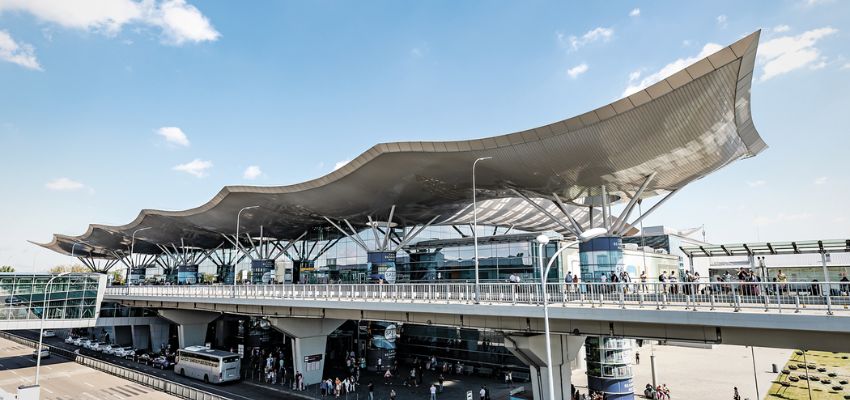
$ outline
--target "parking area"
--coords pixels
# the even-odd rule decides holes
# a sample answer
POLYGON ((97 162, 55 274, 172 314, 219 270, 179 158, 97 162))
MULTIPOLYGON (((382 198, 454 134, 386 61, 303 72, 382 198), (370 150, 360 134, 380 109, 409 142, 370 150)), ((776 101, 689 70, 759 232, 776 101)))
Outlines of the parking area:
MULTIPOLYGON (((40 379, 41 389, 41 399, 50 400, 109 400, 122 399, 145 400, 171 400, 177 398, 87 367, 59 357, 53 356, 42 359, 40 379)), ((32 384, 34 380, 36 363, 32 348, 0 338, 0 389, 8 393, 15 393, 18 386, 32 384)))
MULTIPOLYGON (((296 398, 313 399, 321 398, 317 384, 305 391, 294 391, 282 385, 271 385, 258 380, 247 379, 239 382, 216 385, 181 376, 168 369, 160 369, 151 365, 137 362, 131 358, 122 358, 82 349, 71 344, 64 343, 64 337, 60 336, 44 339, 48 345, 72 351, 79 350, 81 354, 95 357, 126 368, 132 369, 236 400, 247 400, 275 398, 298 399, 296 398)), ((429 399, 428 386, 437 380, 433 373, 426 372, 423 384, 418 387, 405 387, 400 377, 392 380, 393 385, 384 385, 382 376, 364 376, 362 382, 356 393, 349 394, 348 399, 367 398, 366 382, 372 381, 375 385, 375 400, 388 399, 390 390, 394 390, 401 399, 429 399)), ((439 398, 464 398, 467 390, 475 392, 484 384, 489 388, 494 399, 507 398, 508 388, 499 382, 489 379, 472 376, 457 377, 451 376, 446 378, 445 391, 439 398)), ((15 334, 32 339, 38 339, 38 331, 16 331, 15 334)), ((330 367, 326 372, 333 377, 337 371, 330 367)))

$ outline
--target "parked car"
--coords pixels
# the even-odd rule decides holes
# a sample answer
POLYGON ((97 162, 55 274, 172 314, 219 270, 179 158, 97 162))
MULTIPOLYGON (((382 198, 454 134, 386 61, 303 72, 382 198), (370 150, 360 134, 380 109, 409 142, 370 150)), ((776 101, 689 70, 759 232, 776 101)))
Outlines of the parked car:
POLYGON ((152 360, 152 356, 148 353, 141 353, 137 352, 136 361, 140 363, 145 363, 143 364, 148 365, 152 360))
MULTIPOLYGON (((50 355, 49 348, 45 347, 42 347, 40 358, 46 358, 50 357, 50 355)), ((37 348, 36 350, 33 350, 32 357, 36 359, 38 352, 37 348)))
POLYGON ((121 357, 122 358, 130 356, 134 354, 134 349, 130 346, 123 346, 125 347, 121 347, 113 348, 111 354, 117 357, 121 357))
POLYGON ((100 342, 94 342, 90 344, 89 349, 98 352, 102 352, 108 345, 107 343, 99 341, 100 342))
POLYGON ((79 338, 72 335, 67 336, 64 341, 66 344, 74 344, 74 342, 79 338))
POLYGON ((151 365, 155 367, 157 367, 164 370, 165 369, 170 368, 174 366, 174 363, 169 360, 166 356, 160 356, 155 358, 151 361, 151 365))
POLYGON ((86 338, 80 337, 75 340, 73 344, 76 346, 80 347, 84 347, 91 342, 91 340, 86 338))
POLYGON ((98 347, 106 345, 106 343, 105 342, 97 341, 90 341, 88 345, 84 347, 90 350, 95 350, 96 352, 98 347))
POLYGON ((100 351, 105 354, 114 354, 115 350, 121 347, 115 344, 109 344, 111 345, 106 345, 97 350, 100 351))
POLYGON ((55 331, 51 330, 44 330, 42 336, 42 337, 47 338, 54 337, 56 336, 55 331))

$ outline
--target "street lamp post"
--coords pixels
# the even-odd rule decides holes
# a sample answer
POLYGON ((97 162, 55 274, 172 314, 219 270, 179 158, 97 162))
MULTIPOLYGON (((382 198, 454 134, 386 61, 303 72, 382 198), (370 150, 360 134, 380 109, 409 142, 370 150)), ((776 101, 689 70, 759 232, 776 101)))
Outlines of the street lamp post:
MULTIPOLYGON (((235 239, 236 243, 237 251, 237 256, 236 261, 238 262, 239 253, 242 251, 240 243, 239 233, 240 221, 241 213, 247 210, 259 208, 259 206, 250 206, 241 208, 237 214, 236 229, 235 239)), ((233 275, 234 273, 233 282, 233 293, 235 298, 236 288, 236 265, 234 262, 233 269, 233 275)))
POLYGON ((570 247, 608 233, 605 228, 593 228, 581 233, 578 239, 563 246, 553 254, 546 266, 543 265, 544 255, 544 247, 549 241, 549 237, 543 234, 539 235, 536 239, 538 242, 538 264, 541 271, 541 284, 543 301, 544 319, 544 325, 546 349, 546 354, 549 400, 555 400, 552 366, 552 357, 547 292, 546 286, 548 274, 554 262, 561 253, 570 247))
POLYGON ((477 215, 476 192, 477 192, 476 185, 475 174, 476 166, 479 161, 487 160, 493 158, 488 156, 489 157, 482 157, 478 158, 473 162, 472 171, 473 207, 473 225, 474 255, 475 290, 475 304, 479 303, 480 290, 479 285, 479 258, 478 251, 477 228, 477 215))
MULTIPOLYGON (((132 259, 134 252, 135 235, 139 232, 145 230, 152 229, 152 227, 146 227, 137 229, 132 233, 131 238, 131 247, 130 251, 131 263, 132 265, 132 259)), ((132 272, 128 270, 127 277, 127 284, 129 287, 129 282, 130 272, 132 272)))
POLYGON ((42 311, 42 317, 40 322, 39 337, 39 341, 37 351, 37 362, 35 378, 35 386, 39 386, 40 369, 42 346, 43 342, 44 324, 49 308, 49 300, 48 296, 49 288, 54 279, 70 274, 72 272, 68 271, 54 276, 48 281, 45 287, 42 311))

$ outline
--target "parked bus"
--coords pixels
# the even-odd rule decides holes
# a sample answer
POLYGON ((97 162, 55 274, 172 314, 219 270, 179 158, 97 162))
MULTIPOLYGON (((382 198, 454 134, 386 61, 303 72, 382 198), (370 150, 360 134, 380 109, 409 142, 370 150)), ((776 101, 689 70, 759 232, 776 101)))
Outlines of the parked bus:
POLYGON ((193 346, 178 350, 177 360, 173 370, 182 376, 186 376, 201 380, 205 382, 220 383, 231 381, 235 381, 240 379, 240 359, 238 354, 228 352, 219 350, 215 350, 202 346, 193 346))

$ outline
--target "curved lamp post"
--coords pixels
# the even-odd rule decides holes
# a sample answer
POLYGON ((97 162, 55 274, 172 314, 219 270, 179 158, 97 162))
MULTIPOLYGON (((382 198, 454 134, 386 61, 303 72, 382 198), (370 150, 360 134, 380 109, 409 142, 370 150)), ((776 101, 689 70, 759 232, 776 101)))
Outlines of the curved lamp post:
POLYGON ((546 354, 549 400, 555 400, 552 366, 552 357, 547 294, 546 286, 548 274, 554 262, 561 253, 570 247, 603 235, 608 233, 605 228, 593 228, 583 232, 579 235, 579 239, 562 246, 550 259, 544 269, 543 263, 544 255, 544 247, 550 240, 548 236, 542 234, 537 237, 538 245, 539 266, 541 271, 541 282, 544 312, 544 323, 546 350, 546 354))
POLYGON ((247 210, 259 208, 259 205, 251 206, 241 208, 237 214, 236 227, 236 232, 235 236, 237 251, 237 256, 236 263, 234 263, 233 268, 234 277, 233 278, 233 292, 235 298, 236 288, 236 268, 237 266, 239 253, 242 251, 240 243, 239 232, 240 222, 241 213, 247 210))
POLYGON ((42 309, 42 317, 40 322, 39 337, 37 352, 37 361, 35 377, 35 386, 39 386, 40 366, 42 356, 41 354, 43 345, 44 322, 48 313, 49 307, 49 300, 48 296, 49 288, 54 279, 71 273, 69 270, 68 272, 64 272, 54 276, 47 282, 44 292, 44 303, 42 309))
POLYGON ((473 225, 474 255, 475 289, 475 304, 479 303, 480 290, 479 285, 479 260, 478 251, 477 228, 477 214, 476 193, 475 172, 476 166, 479 161, 487 160, 493 158, 488 156, 489 157, 482 157, 478 158, 473 162, 472 171, 473 206, 473 225))

